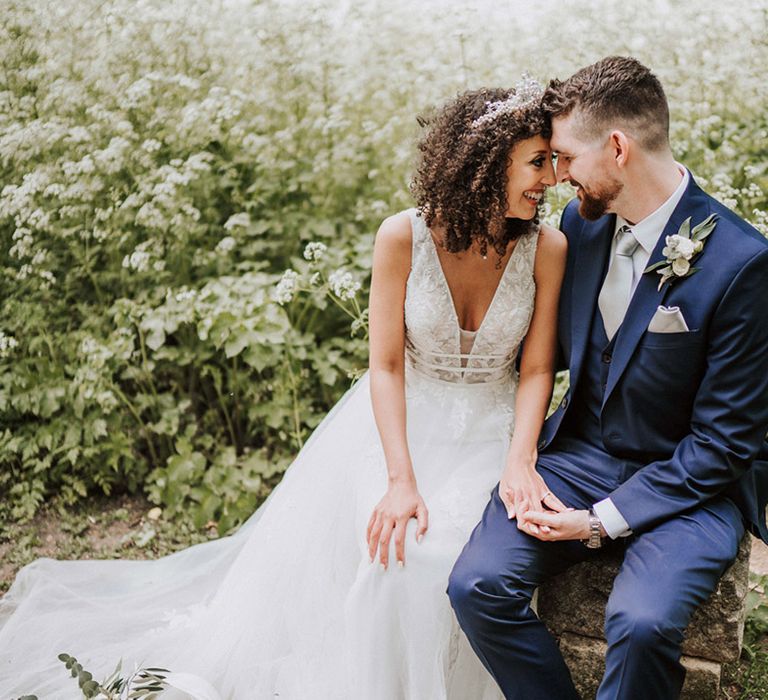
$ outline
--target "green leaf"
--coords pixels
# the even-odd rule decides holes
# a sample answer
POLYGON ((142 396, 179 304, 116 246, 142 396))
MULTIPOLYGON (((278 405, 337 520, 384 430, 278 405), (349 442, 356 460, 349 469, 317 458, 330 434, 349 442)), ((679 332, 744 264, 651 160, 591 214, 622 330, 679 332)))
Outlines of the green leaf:
POLYGON ((688 217, 681 225, 678 230, 677 235, 686 238, 691 238, 691 217, 688 217))
POLYGON ((715 229, 717 222, 717 214, 712 214, 695 227, 692 232, 692 239, 697 242, 705 240, 713 231, 715 229))
POLYGON ((647 267, 643 272, 645 274, 653 271, 665 266, 669 265, 668 261, 665 259, 647 267))
POLYGON ((81 685, 81 690, 86 697, 91 698, 96 697, 100 690, 100 684, 93 680, 89 680, 81 685))

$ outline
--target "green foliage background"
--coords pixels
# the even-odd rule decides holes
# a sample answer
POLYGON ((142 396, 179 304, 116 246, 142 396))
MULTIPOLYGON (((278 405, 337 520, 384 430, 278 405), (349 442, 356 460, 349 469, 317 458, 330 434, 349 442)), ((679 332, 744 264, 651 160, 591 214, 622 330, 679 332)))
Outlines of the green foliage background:
MULTIPOLYGON (((213 519, 222 533, 243 520, 276 482, 307 435, 366 364, 363 309, 374 232, 383 217, 410 205, 407 186, 418 128, 415 115, 469 87, 513 84, 522 70, 541 78, 564 77, 576 68, 609 53, 633 54, 654 68, 669 91, 675 152, 707 189, 768 234, 768 90, 762 74, 768 62, 768 15, 765 4, 736 0, 725 13, 716 3, 648 2, 636 9, 607 1, 480 4, 481 10, 451 2, 310 3, 258 1, 63 0, 57 3, 6 0, 0 20, 0 508, 5 516, 26 519, 53 496, 65 507, 96 493, 143 490, 171 516, 190 518, 198 527, 213 519), (286 268, 297 271, 295 289, 279 304, 274 290, 286 268), (356 296, 331 282, 339 269, 364 286, 356 296), (328 246, 322 260, 306 261, 301 253, 312 240, 328 246)), ((547 216, 554 223, 569 193, 559 190, 548 205, 547 216)))

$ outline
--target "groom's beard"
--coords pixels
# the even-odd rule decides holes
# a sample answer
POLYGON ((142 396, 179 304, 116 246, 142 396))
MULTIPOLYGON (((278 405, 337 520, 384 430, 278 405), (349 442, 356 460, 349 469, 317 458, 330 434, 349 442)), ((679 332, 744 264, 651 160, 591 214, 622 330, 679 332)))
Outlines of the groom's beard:
POLYGON ((612 180, 603 185, 596 186, 590 193, 581 185, 581 195, 579 208, 579 212, 582 218, 591 221, 595 221, 599 219, 607 213, 610 206, 623 189, 623 183, 612 180))

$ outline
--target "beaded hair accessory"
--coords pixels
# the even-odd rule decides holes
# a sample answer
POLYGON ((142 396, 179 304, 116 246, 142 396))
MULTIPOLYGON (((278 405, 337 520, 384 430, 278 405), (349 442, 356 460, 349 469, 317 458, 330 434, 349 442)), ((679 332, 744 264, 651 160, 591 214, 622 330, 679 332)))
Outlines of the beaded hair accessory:
POLYGON ((544 86, 528 73, 524 73, 521 80, 515 85, 513 94, 504 100, 486 103, 486 112, 471 123, 473 129, 494 121, 500 117, 518 110, 530 107, 540 100, 544 91, 544 86))

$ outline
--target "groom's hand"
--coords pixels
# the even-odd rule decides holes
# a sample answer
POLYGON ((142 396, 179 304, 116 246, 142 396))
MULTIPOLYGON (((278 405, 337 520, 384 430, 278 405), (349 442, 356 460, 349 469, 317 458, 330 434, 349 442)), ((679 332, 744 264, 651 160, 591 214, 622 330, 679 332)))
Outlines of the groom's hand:
POLYGON ((543 541, 578 540, 590 538, 589 510, 571 510, 557 513, 529 510, 524 515, 522 529, 529 534, 543 541))

